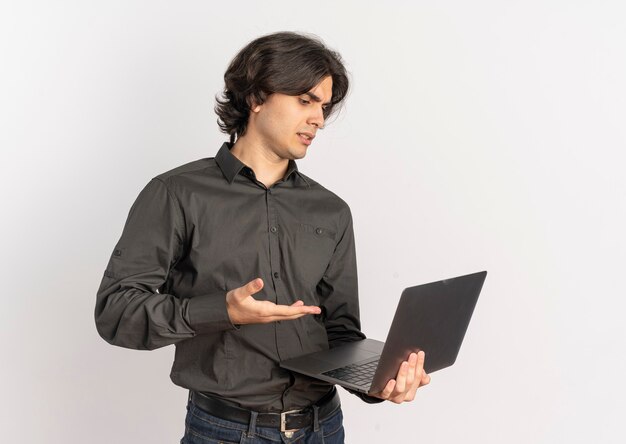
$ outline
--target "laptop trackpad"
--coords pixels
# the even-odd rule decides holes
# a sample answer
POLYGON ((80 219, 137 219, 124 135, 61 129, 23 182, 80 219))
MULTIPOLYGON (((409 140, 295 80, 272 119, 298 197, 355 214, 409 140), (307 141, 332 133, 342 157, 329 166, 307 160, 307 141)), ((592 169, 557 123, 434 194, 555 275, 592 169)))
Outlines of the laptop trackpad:
POLYGON ((350 343, 328 350, 322 355, 317 358, 334 364, 338 367, 353 364, 377 356, 381 354, 384 343, 368 339, 363 340, 350 343))
POLYGON ((364 340, 344 344, 335 348, 310 354, 303 357, 290 360, 290 364, 294 364, 298 367, 305 368, 310 372, 321 372, 356 363, 380 355, 384 346, 383 342, 367 338, 364 340))

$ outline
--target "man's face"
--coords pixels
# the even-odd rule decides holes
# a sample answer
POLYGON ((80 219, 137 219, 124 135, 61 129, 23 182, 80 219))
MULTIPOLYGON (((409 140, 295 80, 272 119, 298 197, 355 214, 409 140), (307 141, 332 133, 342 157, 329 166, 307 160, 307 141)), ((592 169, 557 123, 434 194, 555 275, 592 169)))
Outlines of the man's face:
POLYGON ((305 156, 308 147, 312 141, 307 139, 303 132, 314 138, 318 129, 323 127, 324 123, 323 110, 328 107, 332 96, 332 76, 327 76, 317 85, 307 93, 297 96, 292 96, 279 93, 274 93, 268 96, 264 104, 255 106, 252 111, 250 125, 262 146, 283 159, 299 159, 305 156))

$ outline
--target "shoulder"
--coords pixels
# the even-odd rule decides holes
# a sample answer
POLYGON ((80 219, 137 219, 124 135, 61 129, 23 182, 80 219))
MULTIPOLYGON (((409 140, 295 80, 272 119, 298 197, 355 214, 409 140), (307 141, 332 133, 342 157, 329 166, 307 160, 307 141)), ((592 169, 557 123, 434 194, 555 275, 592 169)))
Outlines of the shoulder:
POLYGON ((347 202, 337 194, 310 177, 298 171, 298 174, 304 177, 307 182, 310 186, 309 191, 312 195, 312 198, 323 200, 325 206, 329 209, 334 210, 335 213, 339 214, 342 220, 347 221, 347 219, 351 219, 351 211, 347 202))
POLYGON ((168 195, 175 201, 184 207, 188 201, 198 194, 206 193, 207 189, 207 184, 218 184, 222 177, 221 171, 216 162, 214 157, 207 157, 184 163, 164 171, 159 172, 146 181, 147 183, 144 187, 142 193, 149 195, 168 195))
POLYGON ((217 165, 214 158, 210 157, 211 158, 203 158, 185 163, 160 173, 152 178, 159 180, 168 184, 174 182, 184 180, 187 178, 199 175, 205 175, 216 169, 217 165))
POLYGON ((188 162, 159 173, 151 178, 150 182, 159 182, 163 184, 169 192, 177 196, 194 192, 201 188, 201 184, 213 183, 222 178, 222 173, 213 156, 207 158, 203 158, 188 162))

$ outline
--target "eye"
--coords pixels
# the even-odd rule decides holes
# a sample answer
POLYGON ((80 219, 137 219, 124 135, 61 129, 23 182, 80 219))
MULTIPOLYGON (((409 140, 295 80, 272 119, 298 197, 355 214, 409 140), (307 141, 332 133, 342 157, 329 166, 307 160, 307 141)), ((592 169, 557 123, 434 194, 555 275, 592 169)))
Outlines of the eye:
POLYGON ((303 103, 309 104, 311 102, 309 101, 304 99, 300 99, 300 102, 303 103))

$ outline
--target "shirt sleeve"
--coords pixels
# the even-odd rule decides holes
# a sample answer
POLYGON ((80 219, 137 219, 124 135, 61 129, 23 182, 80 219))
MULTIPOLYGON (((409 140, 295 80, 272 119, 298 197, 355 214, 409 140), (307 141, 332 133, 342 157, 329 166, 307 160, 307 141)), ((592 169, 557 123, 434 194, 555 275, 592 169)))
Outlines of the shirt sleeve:
MULTIPOLYGON (((343 229, 330 262, 322 278, 318 284, 317 289, 320 299, 330 348, 349 342, 365 339, 365 334, 361 331, 358 294, 358 284, 356 254, 352 214, 347 204, 343 219, 343 229)), ((347 391, 357 396, 367 403, 378 403, 384 400, 345 388, 347 391)))
POLYGON ((199 333, 236 328, 230 321, 227 311, 224 291, 188 298, 181 298, 174 294, 159 292, 170 286, 165 285, 171 270, 184 253, 185 235, 182 210, 176 197, 161 179, 153 178, 141 191, 130 209, 122 234, 110 258, 96 296, 95 321, 98 332, 103 339, 112 344, 128 348, 150 350, 168 345, 194 336, 199 333))

